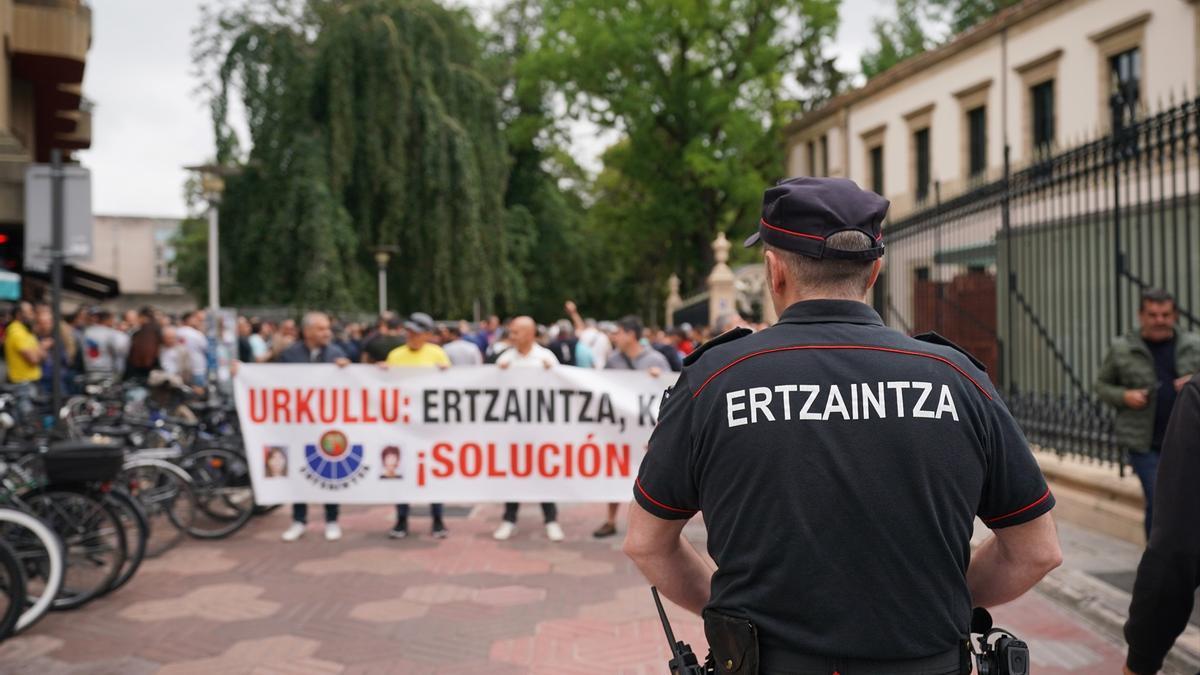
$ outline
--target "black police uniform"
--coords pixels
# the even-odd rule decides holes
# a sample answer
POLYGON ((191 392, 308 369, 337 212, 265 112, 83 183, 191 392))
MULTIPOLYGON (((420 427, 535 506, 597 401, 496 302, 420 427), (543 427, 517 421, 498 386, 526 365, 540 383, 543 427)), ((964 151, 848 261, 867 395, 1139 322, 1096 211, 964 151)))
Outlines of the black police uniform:
MULTIPOLYGON (((952 346, 918 340, 886 327, 872 308, 856 301, 814 300, 792 304, 774 326, 754 335, 743 329, 724 334, 693 354, 664 403, 634 488, 635 500, 648 512, 663 519, 686 519, 702 511, 708 532, 708 552, 717 564, 708 609, 748 619, 756 628, 763 673, 957 673, 972 611, 966 580, 974 516, 994 529, 1027 522, 1048 512, 1055 502, 1018 426, 980 365, 952 346)), ((852 228, 876 237, 887 201, 825 178, 809 194, 786 183, 769 191, 759 234, 771 244, 796 250, 823 250, 825 236, 852 228), (787 241, 785 230, 797 232, 800 246, 787 241)))

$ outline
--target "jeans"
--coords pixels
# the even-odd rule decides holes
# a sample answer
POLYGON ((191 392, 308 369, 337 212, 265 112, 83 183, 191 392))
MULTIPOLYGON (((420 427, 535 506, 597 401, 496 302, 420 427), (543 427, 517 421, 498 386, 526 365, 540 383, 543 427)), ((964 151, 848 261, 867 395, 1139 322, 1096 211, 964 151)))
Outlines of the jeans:
MULTIPOLYGON (((292 508, 293 518, 294 522, 307 523, 308 504, 294 504, 292 508)), ((335 504, 325 504, 324 509, 325 521, 328 523, 336 523, 339 515, 339 505, 335 504)))
MULTIPOLYGON (((545 523, 555 522, 557 518, 557 508, 555 503, 546 502, 541 504, 545 523)), ((505 511, 503 516, 503 520, 513 523, 517 522, 519 503, 505 503, 505 511)))
MULTIPOLYGON (((38 393, 38 382, 25 382, 12 387, 15 400, 15 411, 17 420, 26 424, 35 424, 34 414, 36 409, 34 400, 38 393)), ((41 420, 36 420, 36 426, 41 427, 41 420)))
POLYGON ((1141 483, 1145 498, 1145 514, 1144 525, 1148 542, 1152 523, 1152 511, 1157 473, 1160 456, 1159 450, 1155 449, 1148 452, 1128 452, 1131 466, 1141 483))
MULTIPOLYGON (((409 504, 396 504, 397 525, 404 524, 409 514, 409 504)), ((431 506, 431 515, 435 523, 443 521, 444 504, 434 502, 431 506)))

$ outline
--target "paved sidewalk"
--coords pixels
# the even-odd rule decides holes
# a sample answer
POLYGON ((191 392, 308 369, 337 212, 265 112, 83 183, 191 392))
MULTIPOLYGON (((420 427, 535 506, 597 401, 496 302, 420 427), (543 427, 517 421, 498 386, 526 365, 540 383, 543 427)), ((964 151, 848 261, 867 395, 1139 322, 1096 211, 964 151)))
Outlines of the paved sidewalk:
MULTIPOLYGON (((1042 594, 1086 621, 1090 625, 1116 643, 1123 643, 1123 627, 1128 615, 1133 585, 1143 550, 1140 546, 1063 521, 1058 521, 1059 535, 1064 553, 1064 565, 1046 578, 1039 588, 1042 594)), ((1192 675, 1200 671, 1200 592, 1198 594, 1190 625, 1178 639, 1164 666, 1164 672, 1192 675)))
MULTIPOLYGON (((111 674, 375 673, 656 675, 664 673, 668 652, 647 587, 636 570, 620 553, 618 540, 595 541, 589 536, 604 512, 601 505, 566 507, 560 517, 570 539, 559 545, 545 539, 536 505, 524 506, 520 532, 508 543, 489 538, 501 507, 481 506, 468 517, 451 519, 452 538, 440 542, 428 538, 428 519, 414 518, 415 539, 397 542, 385 537, 393 512, 390 506, 346 508, 342 521, 346 538, 336 543, 324 542, 317 522, 300 542, 285 545, 277 539, 289 520, 284 508, 256 521, 228 541, 190 541, 145 566, 127 588, 77 611, 50 615, 27 634, 0 644, 0 672, 6 675, 111 674)), ((994 612, 997 623, 1013 630, 1030 642, 1038 675, 1120 672, 1121 648, 1043 596, 1032 594, 994 612)), ((668 607, 678 637, 704 651, 700 620, 668 607)), ((688 535, 701 542, 705 533, 698 522, 688 526, 688 535)))
MULTIPOLYGON (((1125 595, 1121 596, 1125 603, 1124 610, 1128 611, 1128 597, 1132 592, 1138 566, 1143 553, 1143 547, 1066 522, 1058 521, 1059 535, 1065 556, 1064 567, 1081 571, 1107 584, 1125 595)), ((1200 629, 1200 591, 1198 589, 1190 623, 1200 629)))

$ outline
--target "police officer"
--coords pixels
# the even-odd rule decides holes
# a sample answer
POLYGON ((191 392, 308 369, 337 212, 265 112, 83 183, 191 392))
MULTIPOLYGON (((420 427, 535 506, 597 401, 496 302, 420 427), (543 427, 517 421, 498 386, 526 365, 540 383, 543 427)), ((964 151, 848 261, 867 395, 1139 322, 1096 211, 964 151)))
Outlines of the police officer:
POLYGON ((702 614, 718 672, 861 675, 970 672, 965 647, 972 607, 1000 605, 1025 593, 1062 560, 1050 511, 1055 502, 1018 426, 979 363, 937 335, 922 341, 887 328, 865 300, 879 273, 883 251, 881 224, 889 202, 845 179, 796 178, 766 190, 759 230, 745 244, 764 243, 766 272, 779 323, 755 335, 742 328, 723 334, 692 354, 664 404, 635 485, 625 551, 663 594, 687 610, 702 614), (702 511, 715 570, 680 536, 685 522, 702 511), (969 543, 976 515, 995 533, 972 555, 969 543))

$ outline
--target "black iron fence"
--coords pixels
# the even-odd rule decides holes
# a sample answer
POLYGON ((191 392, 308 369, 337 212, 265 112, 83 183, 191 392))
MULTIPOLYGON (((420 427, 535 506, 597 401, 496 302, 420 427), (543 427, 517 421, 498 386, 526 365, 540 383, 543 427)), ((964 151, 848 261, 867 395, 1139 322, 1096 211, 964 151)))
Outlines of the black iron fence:
POLYGON ((1116 130, 1101 138, 1047 157, 1017 172, 1010 172, 1005 161, 1005 177, 941 203, 936 188, 933 206, 891 222, 887 228, 888 256, 885 274, 877 289, 876 304, 889 324, 909 332, 936 330, 981 357, 1032 442, 1057 451, 1122 465, 1122 454, 1111 433, 1113 411, 1091 392, 1101 361, 1115 336, 1135 328, 1139 294, 1147 287, 1163 287, 1177 297, 1182 331, 1200 327, 1200 100, 1190 100, 1158 114, 1135 120, 1122 109, 1116 130))

